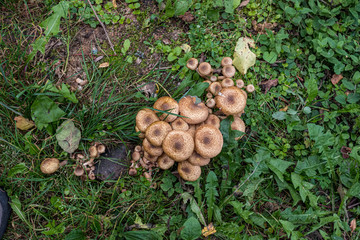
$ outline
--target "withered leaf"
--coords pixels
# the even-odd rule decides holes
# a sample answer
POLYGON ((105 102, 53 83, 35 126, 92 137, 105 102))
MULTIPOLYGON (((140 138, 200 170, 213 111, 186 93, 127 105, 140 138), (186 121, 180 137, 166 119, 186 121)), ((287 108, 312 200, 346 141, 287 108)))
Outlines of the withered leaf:
POLYGON ((356 221, 356 219, 354 218, 350 223, 351 234, 356 228, 356 224, 357 226, 356 221))
POLYGON ((279 111, 281 111, 286 112, 288 109, 289 105, 288 105, 283 108, 279 109, 279 111))
POLYGON ((16 125, 15 123, 16 128, 17 128, 21 130, 28 130, 34 127, 35 125, 36 124, 32 121, 27 119, 22 116, 18 116, 13 119, 16 121, 16 125))
POLYGON ((250 1, 251 0, 245 0, 241 2, 239 6, 241 9, 241 7, 245 7, 250 1))
POLYGON ((351 148, 344 146, 343 146, 340 151, 341 152, 344 159, 350 158, 349 157, 350 152, 351 154, 351 148))
POLYGON ((109 66, 109 63, 107 62, 101 64, 100 63, 99 68, 105 68, 109 66))
POLYGON ((237 42, 236 45, 233 57, 234 57, 233 62, 233 64, 236 68, 241 74, 245 75, 247 71, 251 66, 255 65, 256 59, 256 54, 251 51, 249 47, 255 47, 255 42, 253 39, 246 37, 240 37, 237 42))
POLYGON ((269 91, 271 87, 274 87, 278 85, 278 79, 271 79, 273 80, 269 80, 261 82, 262 83, 258 84, 263 86, 265 90, 265 94, 269 91))
POLYGON ((331 80, 331 81, 333 85, 337 85, 338 83, 343 77, 341 74, 333 74, 331 80))
POLYGON ((185 14, 178 17, 181 19, 185 22, 191 22, 193 21, 195 17, 189 12, 185 12, 185 14))

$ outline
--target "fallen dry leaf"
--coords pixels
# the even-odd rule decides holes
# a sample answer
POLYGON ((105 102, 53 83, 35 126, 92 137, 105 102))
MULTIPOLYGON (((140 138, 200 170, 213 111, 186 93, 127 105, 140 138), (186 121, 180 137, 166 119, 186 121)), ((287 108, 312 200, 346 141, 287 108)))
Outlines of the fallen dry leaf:
POLYGON ((16 128, 20 129, 21 130, 28 130, 34 127, 35 125, 36 124, 32 121, 27 119, 22 116, 18 116, 13 119, 16 121, 16 128))
POLYGON ((113 7, 116 8, 117 8, 116 0, 112 0, 113 7))
POLYGON ((356 221, 356 219, 354 218, 350 223, 351 234, 356 228, 356 224, 357 226, 356 221))
POLYGON ((240 3, 239 8, 244 7, 251 1, 249 0, 245 0, 240 3))
POLYGON ((190 52, 191 48, 192 47, 187 44, 183 44, 179 47, 183 50, 184 50, 185 54, 186 53, 190 52))
POLYGON ((277 23, 270 23, 266 22, 262 23, 257 23, 256 20, 254 20, 252 21, 252 25, 254 29, 254 30, 261 34, 266 34, 265 28, 266 29, 267 29, 271 30, 277 26, 277 23))
POLYGON ((350 152, 351 154, 351 148, 344 146, 343 146, 340 151, 341 152, 344 159, 350 158, 349 157, 350 152))
POLYGON ((288 109, 289 105, 288 105, 283 108, 279 109, 279 111, 281 111, 286 112, 288 109))
POLYGON ((233 57, 233 64, 236 68, 241 74, 245 75, 247 71, 251 66, 255 65, 256 59, 256 54, 251 51, 249 47, 255 48, 255 42, 253 39, 246 37, 240 37, 237 42, 236 45, 233 57))
POLYGON ((278 85, 278 79, 272 79, 274 80, 269 80, 261 82, 262 83, 258 84, 263 86, 265 90, 265 94, 269 91, 271 87, 274 87, 278 85))
POLYGON ((208 236, 213 234, 216 233, 215 226, 214 228, 213 223, 210 223, 210 224, 202 229, 202 234, 204 237, 208 237, 208 236))
POLYGON ((331 80, 331 81, 333 85, 337 85, 337 84, 343 77, 340 73, 339 75, 337 74, 333 74, 331 80))
POLYGON ((105 68, 109 66, 109 63, 107 62, 101 64, 100 63, 99 68, 105 68))
POLYGON ((185 22, 191 22, 193 21, 195 17, 189 12, 185 12, 185 14, 178 17, 181 19, 185 22))

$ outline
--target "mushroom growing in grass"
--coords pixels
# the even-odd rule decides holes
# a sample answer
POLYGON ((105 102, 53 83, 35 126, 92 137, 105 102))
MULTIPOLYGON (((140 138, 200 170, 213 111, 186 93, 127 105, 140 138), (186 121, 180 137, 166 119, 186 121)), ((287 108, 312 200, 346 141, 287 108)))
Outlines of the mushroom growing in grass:
POLYGON ((191 70, 196 70, 196 69, 198 66, 198 60, 195 58, 191 58, 187 61, 187 65, 186 66, 191 70))
POLYGON ((212 125, 206 124, 205 124, 196 129, 195 136, 194 140, 196 152, 205 158, 212 158, 216 156, 221 152, 223 144, 223 137, 219 129, 212 125))
POLYGON ((171 122, 174 121, 179 113, 179 106, 177 102, 177 101, 170 97, 166 96, 162 97, 161 97, 154 103, 153 108, 159 110, 168 112, 173 114, 163 113, 160 117, 160 119, 167 122, 171 122), (175 114, 177 115, 172 115, 175 114))
POLYGON ((97 146, 91 146, 88 151, 89 151, 89 157, 92 158, 96 158, 98 155, 98 151, 96 147, 97 146))
POLYGON ((250 93, 254 92, 255 90, 255 89, 254 85, 250 84, 246 86, 246 91, 250 93))
POLYGON ((188 122, 187 124, 183 119, 183 118, 178 117, 180 118, 178 118, 173 122, 171 124, 173 130, 187 131, 189 128, 188 122))
POLYGON ((214 102, 216 101, 212 98, 213 99, 208 99, 206 102, 206 106, 210 108, 214 108, 216 103, 214 102))
POLYGON ((203 102, 199 102, 199 103, 196 102, 196 98, 191 96, 187 96, 182 98, 179 102, 179 111, 182 116, 184 116, 183 120, 189 124, 197 124, 202 122, 205 121, 208 116, 208 109, 203 102))
POLYGON ((234 86, 234 83, 232 79, 230 78, 224 78, 226 79, 222 80, 221 84, 222 88, 234 86))
POLYGON ((145 132, 148 126, 154 122, 160 120, 154 111, 153 111, 149 109, 142 109, 137 113, 136 118, 136 126, 141 132, 145 132))
POLYGON ((221 83, 219 82, 213 82, 208 88, 208 89, 214 96, 219 95, 217 94, 221 91, 222 87, 221 83))
POLYGON ((145 134, 146 139, 153 145, 157 147, 160 147, 162 144, 162 142, 165 137, 172 129, 172 128, 169 123, 168 123, 164 121, 158 121, 154 122, 146 129, 145 134))
POLYGON ((236 79, 236 87, 241 88, 243 88, 245 85, 243 80, 242 79, 238 79, 237 81, 236 79))
POLYGON ((143 146, 145 151, 151 155, 154 156, 160 156, 163 152, 163 148, 162 150, 161 146, 156 146, 152 145, 146 138, 143 141, 143 146))
POLYGON ((175 161, 179 162, 184 161, 190 157, 194 149, 194 140, 192 136, 187 132, 183 131, 174 130, 170 132, 169 132, 167 136, 165 138, 162 146, 165 153, 171 158, 175 161))
POLYGON ((84 175, 85 171, 83 167, 81 165, 77 165, 75 169, 74 170, 74 175, 79 177, 83 175, 84 175))
POLYGON ((132 160, 137 161, 139 160, 141 156, 139 152, 135 151, 132 153, 132 160))
POLYGON ((203 62, 199 64, 198 69, 198 73, 199 73, 201 77, 205 77, 210 75, 212 73, 212 69, 210 64, 206 62, 203 62))
POLYGON ((178 172, 181 178, 182 178, 187 181, 196 181, 201 175, 201 167, 199 166, 192 165, 191 163, 187 161, 183 161, 183 162, 178 163, 178 172))
MULTIPOLYGON (((243 132, 245 132, 245 124, 242 119, 236 116, 234 116, 234 120, 231 124, 231 129, 233 130, 237 130, 243 132)), ((237 140, 241 139, 244 135, 241 136, 236 138, 234 139, 237 140)))
POLYGON ((245 109, 246 103, 246 97, 243 93, 242 90, 234 86, 226 88, 223 88, 219 94, 215 97, 216 105, 224 114, 229 115, 234 115, 241 112, 245 109))
POLYGON ((45 161, 44 159, 40 165, 40 169, 42 173, 47 174, 51 174, 57 171, 60 167, 65 165, 67 162, 66 160, 61 162, 56 158, 46 158, 45 161))
POLYGON ((144 154, 144 159, 145 157, 148 161, 153 162, 153 163, 157 161, 158 157, 159 156, 154 156, 145 151, 144 154))
POLYGON ((134 168, 130 168, 129 171, 129 175, 131 176, 135 176, 137 174, 137 170, 134 168))
POLYGON ((209 114, 209 115, 205 122, 203 123, 215 126, 216 128, 220 128, 220 120, 218 116, 217 118, 217 116, 213 114, 209 114))
POLYGON ((229 57, 224 57, 221 62, 221 64, 224 68, 224 66, 232 65, 233 62, 231 58, 229 57))
POLYGON ((169 156, 164 153, 158 158, 157 165, 158 163, 159 168, 165 170, 170 168, 174 165, 175 161, 169 157, 169 156))
POLYGON ((200 155, 199 155, 195 150, 191 156, 190 156, 188 160, 192 165, 199 166, 204 166, 209 164, 210 162, 210 158, 205 158, 200 155))
POLYGON ((235 74, 236 71, 234 66, 230 65, 226 65, 228 66, 224 66, 222 70, 223 77, 224 75, 227 78, 232 78, 235 74))
POLYGON ((98 154, 100 154, 105 153, 106 149, 106 147, 102 144, 97 145, 96 147, 98 154))

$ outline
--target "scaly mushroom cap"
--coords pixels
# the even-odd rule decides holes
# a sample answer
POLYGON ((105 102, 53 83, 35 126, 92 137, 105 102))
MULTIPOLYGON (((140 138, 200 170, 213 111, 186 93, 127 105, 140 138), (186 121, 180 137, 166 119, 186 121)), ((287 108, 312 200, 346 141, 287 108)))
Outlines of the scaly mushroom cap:
POLYGON ((228 65, 232 65, 233 63, 232 59, 229 57, 224 57, 221 62, 221 64, 223 67, 228 65))
POLYGON ((43 160, 40 166, 40 169, 42 173, 47 174, 51 174, 55 172, 59 169, 60 165, 60 163, 58 159, 54 158, 45 158, 47 159, 43 160))
POLYGON ((192 155, 191 155, 187 161, 189 161, 192 165, 199 166, 204 166, 209 164, 210 160, 210 158, 205 158, 200 155, 195 151, 194 151, 192 155))
POLYGON ((236 86, 239 88, 243 88, 245 85, 243 80, 242 79, 238 79, 237 81, 236 79, 236 86))
MULTIPOLYGON (((245 124, 242 119, 236 116, 234 116, 234 120, 231 124, 231 129, 233 130, 237 130, 243 132, 245 132, 245 124)), ((243 135, 240 137, 235 138, 235 140, 237 140, 241 139, 244 135, 243 135)))
POLYGON ((207 124, 215 126, 216 128, 220 128, 220 120, 217 116, 213 114, 209 114, 208 118, 206 119, 204 123, 207 124))
POLYGON ((235 74, 236 71, 234 66, 230 65, 226 65, 228 66, 224 66, 222 70, 223 77, 224 75, 227 78, 232 78, 235 74))
POLYGON ((160 168, 164 170, 168 169, 172 167, 174 165, 175 161, 169 157, 169 156, 164 153, 158 158, 157 163, 159 167, 160 168))
POLYGON ((250 84, 246 86, 246 91, 250 93, 254 92, 255 90, 255 89, 254 85, 250 84))
POLYGON ((246 97, 238 87, 232 86, 233 87, 223 88, 219 94, 215 97, 216 105, 224 114, 229 115, 233 115, 241 112, 245 109, 246 103, 246 97))
POLYGON ((155 113, 155 112, 149 109, 143 109, 139 111, 136 116, 136 126, 141 132, 145 132, 148 126, 154 122, 157 121, 159 121, 159 119, 155 113))
POLYGON ((153 156, 159 156, 163 153, 163 149, 160 147, 152 145, 146 138, 143 141, 143 147, 146 152, 153 156))
POLYGON ((189 128, 188 122, 187 124, 183 119, 183 118, 178 117, 180 118, 178 118, 174 121, 171 124, 173 130, 187 131, 189 128))
POLYGON ((181 161, 178 165, 178 172, 181 177, 182 178, 187 181, 196 181, 201 175, 201 167, 199 166, 192 165, 190 162, 186 161, 182 162, 181 161))
POLYGON ((208 116, 208 109, 203 102, 197 103, 196 102, 196 98, 191 96, 186 96, 179 101, 179 107, 180 115, 184 116, 183 120, 189 124, 196 124, 205 121, 208 116))
POLYGON ((212 70, 211 66, 210 64, 206 62, 201 62, 203 63, 200 63, 198 68, 199 74, 203 76, 207 76, 211 74, 212 70))
POLYGON ((192 136, 188 133, 184 131, 172 130, 174 131, 169 132, 167 136, 165 138, 162 145, 164 152, 171 158, 175 161, 179 162, 184 161, 190 157, 194 149, 194 140, 192 136))
POLYGON ((222 86, 220 82, 215 82, 211 83, 208 89, 214 96, 218 95, 219 91, 220 92, 222 88, 222 86))
POLYGON ((189 129, 185 132, 189 133, 194 139, 196 129, 196 125, 192 124, 189 124, 189 129))
POLYGON ((186 66, 191 70, 195 70, 197 68, 198 64, 198 60, 195 58, 191 58, 187 61, 187 65, 186 66))
POLYGON ((232 79, 230 78, 226 78, 222 80, 221 84, 223 88, 228 87, 234 86, 234 83, 232 79))
POLYGON ((159 156, 154 156, 145 151, 144 152, 144 156, 142 156, 148 160, 153 163, 157 161, 158 157, 159 156))
POLYGON ((216 156, 221 152, 223 144, 223 137, 219 129, 212 125, 206 124, 204 124, 197 129, 195 133, 195 139, 194 137, 195 145, 195 149, 198 154, 205 158, 212 158, 216 156))
MULTIPOLYGON (((170 97, 166 96, 162 97, 161 97, 154 103, 153 108, 156 109, 163 111, 167 111, 167 112, 175 114, 179 114, 179 106, 177 102, 177 101, 170 97)), ((176 115, 172 115, 167 113, 163 113, 160 117, 160 119, 167 122, 171 122, 175 120, 177 117, 176 115)))
POLYGON ((172 129, 169 123, 168 123, 164 121, 157 121, 153 123, 146 129, 145 134, 146 139, 153 145, 159 147, 162 145, 162 142, 165 137, 172 129))

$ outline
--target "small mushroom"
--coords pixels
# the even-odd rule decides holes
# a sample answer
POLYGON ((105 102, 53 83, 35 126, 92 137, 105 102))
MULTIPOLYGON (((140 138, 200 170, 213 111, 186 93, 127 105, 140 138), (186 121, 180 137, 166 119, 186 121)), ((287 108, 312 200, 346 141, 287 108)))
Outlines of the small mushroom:
POLYGON ((209 164, 210 160, 210 158, 205 158, 200 155, 195 151, 194 151, 192 155, 191 155, 187 161, 189 161, 192 165, 199 166, 204 166, 209 164))
POLYGON ((209 99, 213 98, 213 96, 211 92, 209 92, 206 94, 206 98, 209 99))
POLYGON ((179 106, 176 100, 170 97, 166 96, 162 97, 161 97, 154 103, 153 108, 159 110, 163 111, 167 111, 168 113, 163 113, 160 117, 160 119, 167 122, 171 122, 174 121, 179 113, 179 106), (169 113, 173 113, 171 114, 167 114, 169 113), (172 115, 175 114, 177 115, 172 115))
POLYGON ((208 99, 206 102, 206 106, 210 108, 214 108, 216 104, 215 100, 212 98, 213 99, 208 99))
POLYGON ((222 88, 234 86, 234 83, 232 79, 230 78, 224 78, 226 79, 222 80, 221 84, 222 88))
POLYGON ((200 75, 200 76, 204 77, 208 76, 212 73, 212 69, 210 64, 206 62, 201 62, 203 63, 200 63, 198 67, 198 71, 200 75))
POLYGON ((89 149, 89 154, 90 158, 96 158, 98 156, 98 152, 96 146, 91 146, 89 149))
POLYGON ((184 116, 183 120, 189 124, 196 124, 202 122, 207 118, 208 114, 208 110, 204 103, 200 102, 201 103, 196 103, 196 98, 191 96, 187 96, 182 98, 179 102, 179 111, 182 116, 184 116))
POLYGON ((194 139, 196 129, 196 125, 192 124, 189 124, 189 129, 185 132, 189 133, 194 139))
POLYGON ((224 66, 232 65, 233 62, 231 58, 229 57, 224 57, 221 62, 221 64, 224 68, 224 66))
POLYGON ((106 147, 102 144, 97 145, 96 147, 98 154, 100 154, 105 153, 106 149, 106 147))
POLYGON ((169 123, 168 123, 164 121, 157 121, 153 123, 146 129, 145 134, 146 139, 153 145, 159 147, 161 146, 163 140, 168 133, 169 132, 173 129, 172 128, 169 123))
POLYGON ((142 150, 142 147, 139 145, 137 145, 134 149, 134 151, 139 152, 143 151, 142 150))
POLYGON ((231 87, 223 88, 217 96, 215 97, 216 105, 224 114, 229 115, 233 115, 239 113, 245 109, 246 103, 246 97, 243 93, 242 90, 234 86, 231 87))
POLYGON ((171 124, 173 130, 187 131, 189 128, 188 122, 187 124, 183 119, 184 118, 178 118, 173 122, 171 124))
POLYGON ((91 170, 88 174, 89 179, 91 180, 95 180, 95 173, 92 171, 91 170))
POLYGON ((214 96, 218 95, 218 94, 221 90, 222 88, 221 83, 217 82, 213 82, 209 87, 208 89, 214 96))
POLYGON ((187 181, 196 181, 201 175, 201 167, 199 166, 192 165, 191 163, 187 161, 183 161, 178 164, 178 172, 181 178, 182 178, 187 181))
POLYGON ((154 156, 145 151, 144 154, 144 159, 145 157, 148 161, 152 162, 156 162, 158 158, 158 156, 154 156))
POLYGON ((174 130, 170 132, 169 132, 167 136, 165 138, 162 146, 165 153, 171 158, 175 161, 179 162, 184 161, 190 157, 194 149, 194 140, 192 136, 187 132, 183 131, 174 130))
POLYGON ((255 89, 254 85, 250 84, 246 86, 246 91, 250 93, 254 92, 255 90, 255 89))
POLYGON ((40 165, 40 169, 42 173, 47 174, 51 174, 57 171, 59 168, 67 163, 67 161, 63 161, 61 164, 60 161, 58 159, 54 158, 46 158, 45 161, 44 159, 40 165))
POLYGON ((135 176, 137 174, 137 170, 134 168, 130 168, 129 171, 129 175, 131 176, 135 176))
POLYGON ((139 152, 136 151, 132 153, 132 160, 137 161, 139 160, 141 156, 139 152))
MULTIPOLYGON (((233 130, 237 130, 243 132, 245 132, 245 124, 242 119, 236 116, 234 116, 234 120, 231 124, 231 129, 233 130)), ((241 136, 236 138, 234 139, 237 140, 241 139, 244 135, 241 136)))
POLYGON ((209 114, 208 118, 206 119, 204 123, 207 124, 215 126, 216 128, 220 128, 220 120, 218 116, 217 118, 217 116, 213 114, 209 114))
POLYGON ((146 137, 143 141, 143 147, 146 152, 153 156, 160 156, 163 152, 163 148, 162 150, 161 146, 155 146, 150 143, 147 139, 146 137))
POLYGON ((74 170, 74 175, 79 177, 83 175, 84 175, 85 172, 83 167, 81 165, 77 165, 75 169, 74 170))
POLYGON ((242 79, 238 79, 237 81, 236 79, 236 87, 241 88, 243 88, 245 85, 243 80, 242 79))
POLYGON ((223 144, 223 137, 219 129, 212 125, 206 124, 204 124, 197 129, 195 133, 195 137, 194 139, 196 152, 205 158, 212 158, 216 156, 221 152, 223 144))
POLYGON ((210 78, 211 83, 212 82, 216 82, 217 81, 217 77, 214 75, 213 74, 210 78))
POLYGON ((187 66, 186 64, 187 68, 189 68, 191 70, 196 70, 196 69, 198 66, 198 60, 195 58, 190 58, 187 62, 187 66))
POLYGON ((156 121, 159 121, 159 119, 155 112, 149 109, 142 109, 137 113, 136 118, 136 126, 140 131, 144 133, 149 125, 156 121))
POLYGON ((150 173, 146 172, 144 172, 143 175, 149 182, 151 182, 152 178, 150 173))
POLYGON ((170 168, 174 165, 175 161, 167 155, 164 153, 158 158, 157 163, 160 169, 161 169, 165 170, 170 168))
POLYGON ((222 70, 223 77, 224 75, 227 78, 232 78, 235 74, 236 71, 234 66, 230 65, 226 65, 228 66, 224 66, 222 70))

